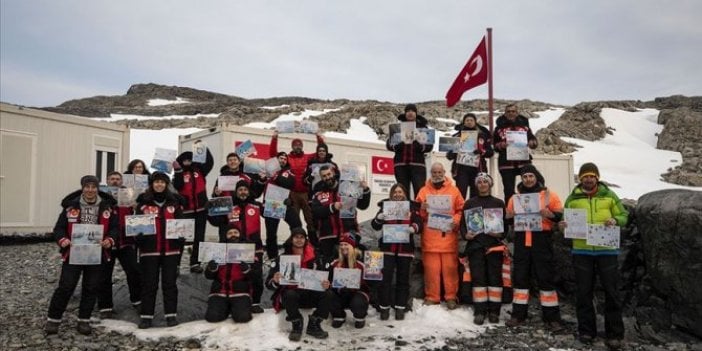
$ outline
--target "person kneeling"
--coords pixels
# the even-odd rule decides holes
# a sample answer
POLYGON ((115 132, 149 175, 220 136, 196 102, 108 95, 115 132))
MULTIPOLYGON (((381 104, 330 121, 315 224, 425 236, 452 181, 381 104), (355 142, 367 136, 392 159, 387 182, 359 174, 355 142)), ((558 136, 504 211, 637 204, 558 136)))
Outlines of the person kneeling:
MULTIPOLYGON (((205 273, 205 278, 213 280, 207 306, 207 310, 205 316, 206 321, 214 323, 224 321, 230 314, 235 323, 244 323, 248 322, 252 319, 251 306, 251 281, 250 277, 252 270, 250 265, 244 262, 238 263, 228 263, 223 265, 219 265, 213 260, 208 263, 205 273)), ((233 228, 226 231, 226 243, 246 243, 246 240, 242 238, 238 229, 233 228)))
MULTIPOLYGON (((369 288, 362 278, 357 289, 342 287, 344 288, 334 288, 331 300, 330 311, 333 318, 332 327, 339 328, 344 324, 346 316, 344 309, 349 308, 354 316, 355 322, 354 326, 359 329, 365 327, 365 320, 369 303, 369 288)), ((359 269, 362 277, 364 266, 361 262, 357 261, 358 253, 356 250, 356 242, 354 236, 345 232, 339 239, 339 258, 331 263, 330 270, 330 281, 334 281, 333 277, 335 268, 350 268, 359 269)))

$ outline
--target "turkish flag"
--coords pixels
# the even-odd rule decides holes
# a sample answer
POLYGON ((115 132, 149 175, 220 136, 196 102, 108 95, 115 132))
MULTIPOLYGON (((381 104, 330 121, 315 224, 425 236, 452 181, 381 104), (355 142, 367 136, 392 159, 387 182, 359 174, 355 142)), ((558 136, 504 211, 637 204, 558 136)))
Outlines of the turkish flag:
POLYGON ((394 163, 392 157, 372 156, 371 161, 372 159, 372 173, 377 174, 394 175, 394 163))
POLYGON ((487 57, 486 38, 484 36, 480 43, 449 89, 446 94, 446 101, 447 107, 451 107, 455 105, 466 91, 487 82, 488 76, 488 64, 487 57))
MULTIPOLYGON (((253 143, 256 150, 256 154, 254 155, 250 155, 250 157, 254 158, 267 160, 271 157, 275 156, 276 155, 271 156, 270 153, 270 145, 268 144, 257 143, 253 143)), ((241 144, 242 144, 242 141, 235 141, 235 148, 241 144)))

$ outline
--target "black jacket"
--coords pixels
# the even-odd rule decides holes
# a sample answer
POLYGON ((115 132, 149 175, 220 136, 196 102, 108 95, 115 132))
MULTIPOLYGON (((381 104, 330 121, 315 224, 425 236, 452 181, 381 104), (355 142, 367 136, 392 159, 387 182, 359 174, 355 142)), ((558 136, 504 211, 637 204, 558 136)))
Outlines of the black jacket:
MULTIPOLYGON (((416 141, 414 141, 410 144, 405 144, 401 142, 393 146, 390 143, 390 138, 386 142, 386 148, 390 151, 394 151, 395 154, 393 159, 395 167, 410 165, 415 166, 426 167, 425 162, 425 154, 429 152, 433 149, 433 145, 423 145, 416 141)), ((427 119, 420 115, 417 115, 416 120, 416 128, 428 128, 428 123, 427 119)), ((406 117, 404 113, 396 118, 401 122, 407 122, 406 117)))

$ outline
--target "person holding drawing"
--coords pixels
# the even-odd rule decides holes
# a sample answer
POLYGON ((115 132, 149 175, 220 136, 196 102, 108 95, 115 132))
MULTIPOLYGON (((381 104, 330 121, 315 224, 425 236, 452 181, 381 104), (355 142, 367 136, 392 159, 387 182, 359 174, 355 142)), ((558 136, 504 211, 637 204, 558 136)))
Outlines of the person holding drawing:
POLYGON ((414 245, 413 234, 422 232, 422 220, 419 214, 420 204, 409 199, 407 190, 401 183, 396 183, 390 189, 390 197, 378 203, 380 209, 371 222, 372 228, 377 231, 382 231, 384 225, 406 225, 406 240, 399 242, 386 242, 382 235, 379 239, 379 248, 384 254, 382 274, 383 278, 378 290, 381 320, 389 320, 390 304, 394 297, 395 320, 403 320, 407 306, 409 295, 410 266, 414 255, 414 245), (400 219, 387 213, 384 208, 395 202, 407 202, 408 206, 405 218, 400 219), (394 292, 392 288, 393 276, 396 280, 394 292))
POLYGON ((47 322, 44 329, 47 334, 57 334, 64 312, 82 274, 82 284, 77 327, 78 332, 85 335, 89 335, 92 329, 89 323, 91 314, 97 298, 101 275, 104 269, 103 265, 112 260, 111 249, 115 244, 118 237, 118 218, 113 213, 113 206, 117 204, 113 197, 106 193, 98 192, 99 182, 98 177, 87 175, 80 179, 81 189, 66 196, 61 202, 62 210, 53 230, 53 236, 59 247, 63 262, 59 283, 53 294, 49 305, 47 322), (96 240, 102 248, 99 264, 72 264, 70 259, 74 227, 79 224, 101 225, 102 237, 96 240))
MULTIPOLYGON (((620 278, 617 258, 619 253, 618 248, 614 248, 588 245, 586 239, 572 239, 572 245, 573 263, 576 281, 576 311, 578 323, 578 332, 580 341, 587 344, 591 344, 597 335, 596 314, 593 304, 595 280, 597 275, 605 292, 605 308, 604 313, 605 321, 606 345, 611 349, 620 349, 624 335, 624 326, 622 318, 622 301, 619 291, 620 278)), ((615 193, 609 187, 599 180, 600 174, 597 166, 593 163, 586 163, 581 166, 578 175, 580 182, 572 191, 566 200, 564 207, 571 209, 586 209, 587 224, 603 224, 607 226, 626 226, 628 219, 628 213, 615 193)), ((563 221, 558 224, 563 231, 567 226, 567 222, 563 221)))
MULTIPOLYGON (((290 169, 287 152, 279 152, 276 156, 281 168, 268 178, 264 190, 264 205, 265 203, 265 193, 270 185, 274 185, 288 190, 292 189, 295 183, 295 176, 290 169)), ((264 217, 266 232, 266 251, 268 260, 275 260, 278 255, 278 242, 277 235, 280 219, 276 218, 264 217)), ((300 227, 301 223, 299 215, 299 212, 295 211, 292 207, 288 205, 289 199, 284 202, 286 208, 285 221, 290 228, 300 227)))
MULTIPOLYGON (((402 184, 410 192, 410 186, 415 197, 426 180, 426 166, 425 157, 433 148, 433 144, 422 145, 414 139, 412 135, 405 139, 414 140, 410 143, 400 142, 392 146, 390 138, 386 143, 387 150, 394 152, 394 171, 397 182, 402 184)), ((417 106, 414 104, 409 104, 405 106, 404 113, 399 115, 397 118, 400 122, 415 122, 416 128, 428 128, 428 122, 426 118, 418 114, 417 106)))
MULTIPOLYGON (((271 265, 266 281, 266 287, 274 292, 272 298, 275 311, 279 312, 284 307, 286 311, 286 320, 292 322, 292 329, 289 335, 289 341, 300 341, 303 328, 303 317, 300 312, 300 308, 315 308, 309 319, 306 333, 318 339, 324 339, 328 338, 328 333, 322 329, 321 324, 329 315, 329 302, 332 294, 329 290, 330 283, 327 279, 321 282, 324 291, 304 290, 295 285, 281 285, 280 256, 277 256, 275 263, 271 265)), ((296 255, 300 256, 301 263, 300 267, 313 270, 318 268, 317 260, 314 247, 308 241, 307 234, 303 228, 299 227, 291 229, 291 234, 283 246, 283 255, 296 255)))
POLYGON ((339 239, 338 258, 331 263, 329 270, 329 280, 333 282, 336 268, 356 269, 361 272, 358 276, 358 288, 341 287, 332 289, 333 293, 330 303, 330 312, 333 318, 332 323, 332 328, 339 328, 345 323, 346 315, 344 309, 349 308, 354 316, 354 327, 359 330, 365 326, 365 320, 369 303, 369 288, 364 279, 362 279, 364 266, 358 259, 359 253, 356 249, 356 241, 355 236, 350 233, 343 233, 339 239))
POLYGON ((478 135, 475 141, 475 149, 469 152, 478 156, 478 164, 465 164, 464 158, 460 157, 463 150, 456 152, 449 151, 446 155, 447 159, 452 160, 451 171, 452 175, 456 182, 456 186, 458 187, 465 199, 479 195, 475 182, 476 175, 480 172, 488 172, 486 160, 493 156, 494 152, 491 146, 492 142, 489 130, 477 123, 477 118, 475 114, 471 113, 467 113, 463 117, 461 124, 455 126, 456 132, 452 137, 460 137, 463 132, 474 132, 478 135), (467 193, 468 188, 471 190, 467 193))
POLYGON ((513 284, 514 288, 512 317, 504 324, 509 327, 522 326, 526 321, 528 311, 529 293, 533 271, 540 290, 540 301, 542 313, 542 318, 548 329, 554 332, 561 332, 564 328, 562 324, 557 293, 554 282, 555 272, 553 262, 552 228, 561 220, 563 211, 560 199, 556 193, 545 187, 542 174, 532 165, 526 165, 521 169, 522 181, 518 186, 518 193, 511 197, 507 204, 505 218, 515 218, 514 265, 513 284), (526 218, 537 218, 541 227, 531 227, 532 221, 527 220, 523 222, 526 227, 521 227, 517 224, 522 216, 526 218), (529 200, 531 210, 520 213, 515 210, 519 207, 527 208, 525 199, 528 199, 530 194, 534 195, 534 200, 529 200))
POLYGON ((521 132, 526 133, 527 143, 528 148, 534 149, 538 146, 538 142, 529 125, 529 120, 525 117, 519 114, 516 104, 508 104, 505 108, 505 113, 496 119, 496 127, 493 134, 493 143, 495 151, 499 152, 498 163, 498 167, 502 180, 504 196, 503 200, 507 202, 514 193, 515 187, 515 178, 520 176, 520 170, 524 165, 531 164, 531 154, 524 160, 509 160, 508 155, 507 132, 521 132))

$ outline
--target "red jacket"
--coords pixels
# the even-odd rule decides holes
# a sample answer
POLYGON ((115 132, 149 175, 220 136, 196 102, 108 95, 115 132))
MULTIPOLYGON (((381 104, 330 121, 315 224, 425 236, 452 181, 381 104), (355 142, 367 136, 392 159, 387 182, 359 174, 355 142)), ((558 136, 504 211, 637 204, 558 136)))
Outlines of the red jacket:
POLYGON ((137 207, 136 214, 156 214, 156 235, 143 235, 142 238, 137 238, 137 244, 140 256, 161 256, 180 255, 184 241, 179 239, 166 239, 166 219, 177 219, 182 218, 182 214, 179 202, 174 195, 169 193, 164 204, 160 206, 156 203, 151 193, 148 191, 137 197, 137 207))
MULTIPOLYGON (((288 163, 290 166, 290 171, 297 176, 295 178, 295 182, 292 191, 297 192, 308 192, 308 186, 303 181, 302 175, 304 175, 308 164, 309 160, 315 156, 315 153, 311 153, 307 154, 303 153, 295 153, 291 151, 288 154, 288 163)), ((278 152, 277 145, 278 137, 273 136, 271 140, 270 149, 270 154, 275 156, 278 152)), ((324 140, 321 136, 317 135, 317 145, 323 144, 324 140)))

